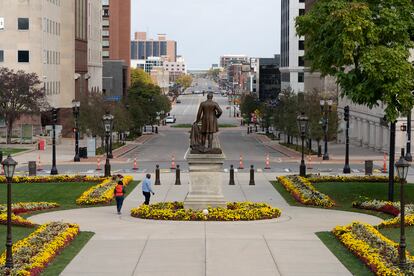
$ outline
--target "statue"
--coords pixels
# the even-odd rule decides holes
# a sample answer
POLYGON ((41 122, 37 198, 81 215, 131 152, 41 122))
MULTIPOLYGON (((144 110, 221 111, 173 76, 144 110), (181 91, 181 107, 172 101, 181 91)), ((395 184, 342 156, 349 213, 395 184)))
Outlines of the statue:
POLYGON ((190 139, 191 139, 190 146, 192 150, 192 153, 221 153, 221 149, 213 149, 213 137, 214 133, 218 132, 218 124, 217 119, 222 115, 222 111, 220 107, 217 103, 213 101, 213 93, 209 92, 207 96, 207 100, 201 103, 198 111, 197 118, 192 127, 190 139), (201 121, 201 128, 198 126, 201 121), (208 145, 206 146, 206 141, 208 145))

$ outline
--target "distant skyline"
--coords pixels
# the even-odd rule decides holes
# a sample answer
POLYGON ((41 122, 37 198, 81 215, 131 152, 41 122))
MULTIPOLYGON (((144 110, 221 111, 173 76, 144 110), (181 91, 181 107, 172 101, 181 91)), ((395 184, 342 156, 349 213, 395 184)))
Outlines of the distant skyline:
POLYGON ((149 37, 156 38, 157 33, 166 33, 168 38, 178 41, 178 54, 184 56, 189 69, 207 69, 214 63, 219 63, 219 56, 226 54, 245 54, 252 57, 272 57, 280 52, 280 2, 272 0, 208 0, 132 0, 132 15, 131 38, 136 31, 147 31, 149 37))

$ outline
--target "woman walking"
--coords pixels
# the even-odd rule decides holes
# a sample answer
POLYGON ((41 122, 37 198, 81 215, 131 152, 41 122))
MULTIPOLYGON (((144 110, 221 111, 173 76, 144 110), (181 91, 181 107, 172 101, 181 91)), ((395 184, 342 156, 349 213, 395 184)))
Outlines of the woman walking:
POLYGON ((118 183, 114 190, 114 193, 117 205, 117 211, 118 215, 120 215, 126 191, 125 192, 125 188, 123 184, 123 181, 118 181, 118 183))

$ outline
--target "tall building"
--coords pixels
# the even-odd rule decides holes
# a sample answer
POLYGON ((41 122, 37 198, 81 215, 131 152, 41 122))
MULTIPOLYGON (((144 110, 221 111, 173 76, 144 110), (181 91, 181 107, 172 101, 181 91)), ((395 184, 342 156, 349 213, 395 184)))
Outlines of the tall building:
POLYGON ((87 77, 89 77, 88 85, 89 91, 102 92, 102 73, 103 69, 102 56, 102 0, 88 0, 88 66, 88 73, 87 77))
POLYGON ((280 55, 275 55, 274 58, 260 58, 256 59, 256 89, 256 93, 261 101, 276 99, 281 91, 281 76, 279 68, 280 68, 280 55))
POLYGON ((135 32, 135 40, 131 42, 131 59, 136 60, 143 60, 147 59, 151 57, 161 57, 165 58, 170 62, 175 62, 177 59, 177 42, 173 40, 167 40, 167 36, 164 34, 158 34, 158 40, 148 39, 146 32, 135 32))
POLYGON ((249 61, 249 57, 245 55, 225 55, 220 57, 220 67, 224 68, 225 69, 232 63, 248 63, 249 61))
POLYGON ((287 89, 289 88, 296 92, 304 92, 304 69, 305 64, 304 59, 304 38, 298 36, 295 27, 295 18, 305 14, 305 0, 298 0, 294 1, 286 0, 281 0, 281 66, 280 70, 281 74, 281 85, 282 89, 287 89))
POLYGON ((119 100, 127 94, 127 90, 130 84, 130 75, 131 53, 130 45, 131 19, 131 1, 107 0, 102 0, 102 24, 103 28, 102 33, 102 53, 104 70, 103 71, 103 89, 104 95, 111 99, 119 100))

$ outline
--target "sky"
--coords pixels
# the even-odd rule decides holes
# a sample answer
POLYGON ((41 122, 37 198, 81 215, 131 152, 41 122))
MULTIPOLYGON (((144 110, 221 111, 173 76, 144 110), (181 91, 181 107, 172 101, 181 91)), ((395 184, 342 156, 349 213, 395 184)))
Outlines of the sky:
POLYGON ((219 56, 226 54, 245 54, 251 57, 272 57, 280 52, 280 1, 276 0, 132 0, 132 34, 137 31, 147 31, 149 37, 155 39, 158 33, 167 33, 167 37, 178 42, 178 54, 184 56, 189 69, 209 69, 213 63, 219 63, 219 56))

